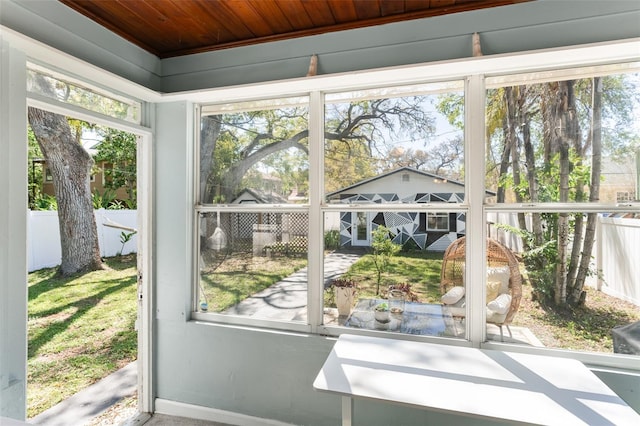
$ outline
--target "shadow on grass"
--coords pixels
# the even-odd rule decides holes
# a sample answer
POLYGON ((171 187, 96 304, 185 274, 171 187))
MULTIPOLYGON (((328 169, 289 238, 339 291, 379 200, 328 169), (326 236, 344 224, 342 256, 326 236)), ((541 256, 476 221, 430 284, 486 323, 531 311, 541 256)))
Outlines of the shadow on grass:
MULTIPOLYGON (((29 314, 30 319, 44 318, 61 313, 70 308, 76 308, 74 312, 63 320, 52 323, 35 338, 29 339, 28 352, 28 357, 32 357, 42 346, 50 341, 58 334, 68 329, 70 325, 80 318, 93 308, 105 297, 135 283, 135 277, 129 277, 122 279, 115 279, 100 282, 109 286, 103 290, 90 296, 68 303, 59 305, 54 308, 29 314)), ((29 288, 29 299, 34 298, 43 293, 43 289, 49 290, 51 286, 47 284, 48 279, 29 288), (34 289, 34 293, 32 296, 32 287, 38 287, 34 289)), ((64 280, 71 280, 74 278, 67 278, 64 280)))
POLYGON ((608 340, 612 339, 611 332, 614 327, 628 324, 639 320, 637 316, 633 316, 630 312, 620 309, 614 309, 610 306, 598 306, 595 303, 591 306, 588 299, 586 305, 574 308, 562 307, 558 307, 550 303, 538 302, 545 314, 538 319, 551 326, 563 329, 572 335, 578 338, 598 342, 604 339, 608 340))
POLYGON ((268 288, 281 280, 287 276, 282 274, 251 271, 250 273, 243 271, 231 271, 227 272, 219 272, 214 274, 201 276, 204 286, 210 305, 209 310, 217 312, 221 312, 239 303, 257 293, 268 288), (222 297, 217 301, 209 292, 217 292, 222 297))
MULTIPOLYGON (((29 286, 28 297, 30 301, 47 292, 68 284, 72 281, 82 277, 82 276, 97 272, 93 271, 76 274, 64 277, 57 274, 58 268, 46 268, 29 273, 29 281, 39 281, 38 283, 29 286)), ((136 254, 120 256, 105 259, 104 263, 112 270, 120 271, 128 269, 136 266, 136 254)))
POLYGON ((133 254, 129 254, 118 256, 112 257, 104 259, 104 263, 106 263, 109 268, 119 271, 127 269, 133 267, 137 267, 137 258, 135 253, 131 253, 133 254))

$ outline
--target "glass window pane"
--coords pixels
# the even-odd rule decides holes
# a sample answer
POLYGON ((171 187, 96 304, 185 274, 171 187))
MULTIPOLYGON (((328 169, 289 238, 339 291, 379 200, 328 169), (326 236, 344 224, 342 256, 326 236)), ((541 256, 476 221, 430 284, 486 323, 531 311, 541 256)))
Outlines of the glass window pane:
POLYGON ((371 203, 388 202, 403 203, 460 202, 464 199, 463 170, 463 133, 464 99, 462 82, 396 87, 331 94, 326 95, 325 114, 325 138, 324 161, 325 197, 328 202, 371 203))
MULTIPOLYGON (((637 201, 640 128, 636 117, 640 116, 640 74, 627 67, 614 65, 576 71, 574 80, 553 79, 554 72, 528 74, 519 85, 500 86, 501 77, 487 80, 487 124, 488 128, 487 185, 496 195, 493 201, 500 203, 559 203, 544 211, 488 212, 487 219, 491 238, 502 243, 515 254, 522 277, 522 287, 514 294, 510 283, 511 301, 505 296, 496 303, 502 291, 487 301, 487 333, 489 339, 547 347, 609 353, 624 352, 614 344, 615 329, 640 322, 640 288, 633 254, 640 239, 638 220, 640 209, 630 204, 625 212, 606 206, 637 201), (579 212, 561 208, 564 203, 590 203, 579 212), (506 307, 508 301, 508 313, 496 312, 506 307)), ((492 289, 487 277, 487 294, 492 289)))
POLYGON ((427 230, 440 231, 449 231, 449 213, 427 213, 427 230))
POLYGON ((308 203, 308 98, 303 98, 280 99, 239 104, 203 107, 201 115, 199 197, 201 204, 274 204, 308 203))
MULTIPOLYGON (((570 213, 492 212, 487 215, 491 238, 502 243, 516 256, 521 277, 521 298, 511 319, 504 319, 497 310, 513 300, 503 300, 490 306, 503 292, 487 297, 487 331, 489 340, 501 340, 499 326, 503 320, 509 327, 503 327, 503 339, 507 342, 545 347, 605 353, 630 353, 633 344, 624 333, 625 327, 637 327, 640 320, 640 268, 637 261, 637 254, 640 249, 640 209, 634 211, 616 212, 570 213), (565 221, 570 236, 568 240, 559 239, 556 232, 565 221)), ((497 271, 492 271, 492 281, 500 281, 497 271)), ((487 293, 492 285, 488 272, 487 293)))
POLYGON ((201 312, 212 312, 271 320, 286 320, 306 322, 307 284, 306 270, 308 246, 308 214, 304 212, 201 212, 199 216, 199 270, 198 307, 201 312))
POLYGON ((85 82, 74 81, 70 77, 30 64, 27 73, 27 90, 54 100, 81 107, 88 110, 137 124, 141 123, 141 103, 132 99, 117 95, 95 87, 91 87, 85 82))
MULTIPOLYGON (((637 159, 640 147, 640 126, 637 119, 640 115, 640 72, 601 74, 597 76, 510 86, 495 87, 495 81, 488 79, 488 85, 494 88, 487 91, 486 114, 488 141, 486 182, 489 189, 496 194, 491 201, 499 203, 555 203, 587 202, 614 203, 630 198, 637 199, 637 159)), ((528 79, 536 82, 540 76, 533 72, 528 79)))
MULTIPOLYGON (((444 250, 465 231, 463 227, 454 232, 428 231, 419 225, 425 213, 410 211, 405 212, 385 211, 381 207, 381 212, 326 212, 324 220, 325 242, 324 269, 325 273, 324 322, 349 328, 359 328, 397 332, 409 334, 454 337, 464 337, 465 333, 463 318, 465 313, 463 294, 450 307, 443 302, 444 288, 441 283, 444 250), (360 234, 360 227, 354 227, 354 222, 360 224, 365 220, 361 227, 369 232, 366 239, 360 234), (376 305, 386 305, 389 312, 376 314, 376 305)), ((464 224, 464 213, 450 212, 443 215, 459 217, 459 224, 464 224)), ((460 279, 459 287, 464 285, 460 279)))

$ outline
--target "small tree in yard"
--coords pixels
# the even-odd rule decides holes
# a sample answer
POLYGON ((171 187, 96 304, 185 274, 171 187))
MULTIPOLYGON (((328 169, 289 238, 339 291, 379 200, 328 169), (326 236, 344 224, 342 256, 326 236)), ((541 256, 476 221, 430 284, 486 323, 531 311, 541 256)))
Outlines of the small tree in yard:
POLYGON ((372 249, 372 259, 377 272, 376 294, 380 294, 380 286, 382 275, 388 268, 391 257, 395 256, 401 249, 401 245, 395 243, 391 240, 389 229, 384 226, 378 226, 372 233, 372 241, 371 245, 372 249))

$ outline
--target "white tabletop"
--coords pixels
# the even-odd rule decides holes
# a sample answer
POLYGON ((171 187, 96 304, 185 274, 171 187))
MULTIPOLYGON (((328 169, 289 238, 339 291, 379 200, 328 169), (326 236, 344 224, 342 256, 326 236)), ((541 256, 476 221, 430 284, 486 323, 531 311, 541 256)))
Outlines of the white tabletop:
POLYGON ((478 349, 383 338, 342 334, 339 338, 314 383, 315 389, 347 396, 386 401, 436 410, 537 424, 562 425, 640 425, 640 416, 578 360, 478 349))

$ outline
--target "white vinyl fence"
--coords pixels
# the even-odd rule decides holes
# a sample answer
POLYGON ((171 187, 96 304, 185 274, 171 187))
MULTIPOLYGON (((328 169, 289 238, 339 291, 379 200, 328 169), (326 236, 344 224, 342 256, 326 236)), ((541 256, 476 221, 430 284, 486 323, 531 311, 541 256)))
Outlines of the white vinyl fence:
POLYGON ((598 288, 608 294, 640 306, 640 219, 612 218, 600 218, 597 240, 601 243, 597 246, 596 258, 597 266, 602 272, 603 280, 598 282, 598 288))
MULTIPOLYGON (((601 271, 602 280, 594 276, 587 278, 586 284, 599 289, 605 293, 640 306, 640 256, 640 219, 629 219, 605 217, 599 216, 596 240, 592 254, 594 259, 592 265, 596 270, 601 271)), ((515 228, 518 227, 517 217, 515 213, 489 213, 487 217, 489 225, 488 230, 489 237, 493 238, 501 242, 516 252, 522 252, 522 241, 512 233, 493 227, 493 223, 507 224, 515 228)))
MULTIPOLYGON (((44 268, 58 266, 61 262, 61 253, 58 218, 57 211, 28 211, 28 272, 44 268)), ((109 210, 101 209, 94 211, 96 218, 96 222, 101 254, 102 257, 112 257, 119 253, 124 254, 135 253, 137 249, 137 235, 133 236, 123 247, 121 240, 121 232, 130 233, 130 231, 113 227, 120 225, 129 228, 137 228, 137 210, 109 210), (105 224, 113 225, 107 227, 105 224)))

